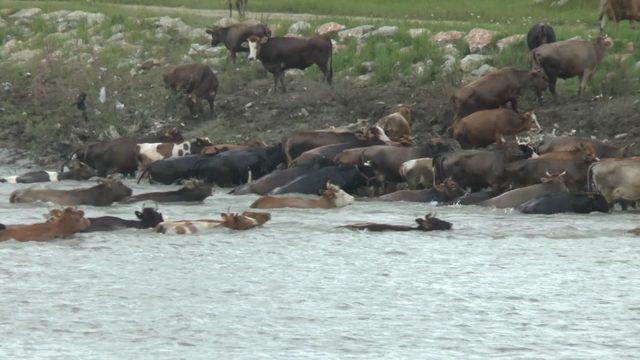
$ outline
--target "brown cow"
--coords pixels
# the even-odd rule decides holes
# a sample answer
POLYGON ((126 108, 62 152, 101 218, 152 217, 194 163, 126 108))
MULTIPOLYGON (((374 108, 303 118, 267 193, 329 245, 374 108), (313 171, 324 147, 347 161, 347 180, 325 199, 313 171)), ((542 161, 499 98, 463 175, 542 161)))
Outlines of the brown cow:
POLYGON ((445 230, 449 230, 453 227, 451 223, 437 218, 431 214, 427 214, 424 219, 420 218, 414 219, 419 226, 414 227, 398 225, 394 225, 374 223, 359 223, 341 226, 338 228, 345 228, 355 230, 365 230, 374 232, 391 231, 424 231, 445 230))
POLYGON ((199 116, 195 112, 195 107, 202 98, 209 103, 210 117, 213 117, 214 109, 214 102, 218 88, 218 79, 214 73, 208 65, 197 63, 182 64, 175 67, 167 72, 163 75, 163 80, 166 86, 170 88, 175 92, 181 91, 187 95, 187 104, 190 110, 191 116, 195 118, 199 116))
POLYGON ((14 191, 10 197, 10 203, 27 203, 39 201, 47 201, 62 205, 81 205, 108 206, 125 198, 132 194, 132 190, 126 186, 117 178, 98 179, 98 185, 88 188, 69 190, 33 189, 32 188, 14 191))
POLYGON ((633 157, 622 159, 606 159, 592 165, 589 171, 590 175, 590 179, 597 190, 602 194, 609 204, 613 204, 617 201, 621 200, 626 201, 640 201, 640 157, 633 157))
POLYGON ((614 44, 610 39, 600 36, 590 41, 586 40, 568 40, 542 45, 532 51, 532 55, 534 67, 542 69, 548 78, 550 91, 556 98, 556 83, 558 78, 565 79, 578 76, 579 78, 578 94, 582 94, 586 89, 587 83, 604 57, 606 50, 614 44))
POLYGON ((558 175, 554 175, 547 173, 544 177, 540 179, 541 183, 515 189, 504 193, 500 195, 479 203, 477 204, 483 206, 494 207, 499 209, 508 208, 514 208, 534 198, 545 195, 560 192, 566 192, 571 191, 565 182, 567 176, 565 172, 558 175))
POLYGON ((538 145, 537 152, 541 154, 552 152, 573 151, 579 150, 582 148, 592 148, 595 152, 596 156, 601 159, 610 158, 629 157, 631 154, 631 146, 627 146, 620 148, 614 146, 594 139, 571 136, 545 136, 541 144, 538 145))
POLYGON ((557 152, 547 153, 534 158, 518 161, 511 164, 507 167, 507 173, 512 185, 516 187, 525 186, 536 184, 548 173, 561 173, 566 171, 570 179, 573 179, 575 183, 575 189, 579 190, 585 187, 587 183, 587 174, 589 166, 594 162, 600 160, 596 157, 592 148, 583 148, 577 151, 557 152))
POLYGON ((463 148, 478 147, 485 147, 495 142, 505 142, 504 136, 513 135, 533 129, 531 128, 542 129, 535 114, 531 112, 520 114, 505 108, 499 109, 481 110, 456 121, 453 125, 453 137, 460 143, 463 148))
POLYGON ((443 183, 434 185, 433 188, 422 190, 402 190, 387 194, 374 199, 374 200, 385 201, 396 201, 419 202, 426 202, 449 203, 455 199, 464 195, 465 191, 454 181, 450 179, 446 179, 443 183))
POLYGON ((258 140, 254 140, 243 144, 218 144, 214 145, 206 146, 201 150, 200 154, 216 154, 224 152, 231 150, 245 149, 255 147, 261 147, 266 148, 267 144, 262 141, 258 140))
POLYGON ((45 241, 57 238, 66 238, 88 227, 91 223, 84 216, 84 212, 71 208, 67 208, 63 210, 55 209, 50 211, 51 218, 46 222, 28 225, 20 225, 10 226, 3 230, 0 230, 0 241, 4 241, 12 239, 19 241, 45 241))
MULTIPOLYGON (((245 15, 246 7, 248 3, 248 0, 234 0, 235 6, 240 17, 244 17, 245 15)), ((229 14, 230 19, 232 16, 232 0, 226 0, 227 6, 228 4, 229 14)))
POLYGON ((221 214, 221 220, 191 220, 170 221, 161 223, 156 226, 155 231, 159 233, 168 234, 176 234, 180 235, 201 233, 207 230, 224 227, 234 230, 246 230, 263 225, 272 218, 269 213, 246 211, 241 214, 221 214))
POLYGON ((318 35, 311 38, 301 38, 283 37, 271 38, 264 36, 260 37, 252 34, 243 45, 249 48, 249 60, 260 60, 265 69, 274 75, 274 85, 273 92, 276 93, 278 81, 280 81, 282 92, 287 91, 284 84, 285 72, 288 69, 299 69, 303 70, 314 64, 318 66, 324 75, 322 80, 330 84, 332 83, 333 70, 332 65, 332 50, 333 46, 330 39, 322 35, 318 35))
POLYGON ((221 226, 234 230, 248 230, 262 225, 271 219, 271 213, 254 212, 246 211, 241 214, 237 214, 233 213, 228 214, 222 213, 221 215, 222 219, 221 226))
POLYGON ((340 208, 352 204, 354 201, 354 197, 345 192, 337 186, 327 182, 326 189, 319 198, 314 199, 295 197, 284 197, 264 196, 255 201, 250 207, 263 209, 270 208, 319 208, 323 209, 340 208))
POLYGON ((407 138, 411 136, 411 108, 406 105, 399 105, 395 112, 380 119, 376 123, 377 126, 381 127, 390 139, 396 141, 403 138, 407 138))
POLYGON ((241 45, 252 35, 270 37, 271 35, 271 30, 263 24, 246 24, 242 23, 224 27, 215 26, 207 29, 206 32, 212 36, 211 45, 213 48, 222 42, 229 51, 234 64, 236 61, 236 53, 241 52, 247 52, 250 50, 241 45))
POLYGON ((615 22, 619 22, 623 20, 629 20, 632 26, 635 27, 634 21, 640 20, 640 0, 600 0, 600 13, 599 17, 600 23, 600 31, 602 34, 607 19, 613 20, 615 22))
POLYGON ((491 109, 500 107, 510 102, 513 110, 517 112, 517 99, 525 89, 533 89, 539 97, 548 85, 548 81, 542 70, 521 70, 513 68, 505 68, 490 73, 459 89, 455 92, 452 98, 457 118, 461 118, 480 110, 491 109))

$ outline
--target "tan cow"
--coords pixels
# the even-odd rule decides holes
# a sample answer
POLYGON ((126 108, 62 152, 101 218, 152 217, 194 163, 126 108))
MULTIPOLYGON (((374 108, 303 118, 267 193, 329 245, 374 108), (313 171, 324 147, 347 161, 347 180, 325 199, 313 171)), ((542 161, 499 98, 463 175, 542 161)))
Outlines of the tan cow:
POLYGON ((631 24, 635 27, 634 21, 640 20, 640 0, 600 0, 600 13, 599 17, 600 23, 600 32, 603 32, 607 19, 617 22, 624 20, 629 20, 631 24))
POLYGON ((410 160, 405 162, 400 166, 399 173, 407 182, 410 188, 430 188, 433 184, 433 158, 426 157, 428 158, 422 158, 410 160))
POLYGON ((9 226, 5 229, 0 231, 0 241, 4 241, 12 239, 19 241, 45 241, 57 238, 66 238, 88 227, 91 223, 84 216, 84 212, 73 208, 67 208, 63 210, 56 209, 49 211, 50 218, 47 222, 28 225, 19 225, 9 226))
POLYGON ((411 108, 406 105, 398 105, 395 112, 380 119, 376 123, 377 126, 381 127, 390 139, 396 141, 401 139, 411 137, 411 108))
POLYGON ((355 198, 345 192, 337 186, 329 183, 327 183, 326 188, 321 197, 314 199, 295 197, 284 197, 264 196, 255 201, 250 207, 263 209, 274 208, 318 208, 327 209, 344 207, 353 203, 355 198))
POLYGON ((479 111, 460 119, 453 124, 453 137, 460 143, 463 148, 480 147, 485 147, 495 142, 505 142, 504 136, 515 135, 532 129, 533 128, 540 130, 541 128, 534 113, 530 112, 522 114, 517 113, 509 109, 502 108, 479 111))
POLYGON ((616 159, 606 159, 594 164, 589 168, 590 178, 594 187, 601 193, 610 204, 612 204, 619 200, 636 201, 640 201, 640 157, 632 157, 634 158, 616 159))

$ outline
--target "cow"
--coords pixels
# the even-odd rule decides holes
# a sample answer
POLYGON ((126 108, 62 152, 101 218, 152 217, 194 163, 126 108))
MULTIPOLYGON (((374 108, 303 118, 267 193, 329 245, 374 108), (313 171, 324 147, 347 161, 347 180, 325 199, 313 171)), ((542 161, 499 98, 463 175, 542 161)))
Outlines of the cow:
POLYGON ((609 204, 613 204, 619 200, 636 202, 640 200, 640 157, 633 157, 624 159, 606 159, 593 164, 589 170, 590 185, 602 194, 609 204))
POLYGON ((640 236, 640 227, 633 229, 629 231, 629 233, 639 236, 640 236))
POLYGON ((0 179, 0 183, 27 183, 50 182, 57 182, 67 180, 88 180, 91 178, 96 176, 96 171, 87 165, 76 159, 71 161, 62 167, 61 171, 56 172, 46 171, 36 171, 30 172, 17 176, 13 176, 0 179), (65 167, 69 168, 65 172, 65 167))
POLYGON ((365 144, 362 146, 367 146, 373 142, 380 142, 385 144, 391 141, 380 126, 371 126, 365 130, 352 132, 352 131, 319 130, 315 131, 297 131, 284 137, 282 141, 283 150, 285 154, 288 165, 292 165, 293 160, 309 150, 323 146, 337 144, 365 144))
POLYGON ((527 37, 527 43, 529 50, 532 50, 543 44, 556 42, 556 35, 554 29, 549 25, 541 22, 536 24, 532 26, 528 32, 527 37))
POLYGON ((416 227, 397 225, 382 224, 376 223, 360 223, 345 225, 337 228, 344 228, 354 230, 365 230, 373 232, 394 231, 426 231, 447 230, 451 230, 452 226, 451 223, 437 218, 431 214, 427 214, 424 219, 420 218, 415 219, 418 226, 416 227))
POLYGON ((326 189, 319 198, 314 199, 295 197, 285 197, 263 196, 252 203, 250 207, 253 208, 267 209, 274 208, 316 208, 327 209, 344 207, 353 203, 354 201, 354 197, 346 193, 339 187, 328 182, 326 185, 326 189))
POLYGON ((515 135, 532 129, 541 130, 541 127, 537 120, 536 115, 532 112, 521 114, 509 109, 502 108, 498 109, 481 110, 456 121, 453 125, 453 136, 460 144, 465 149, 470 148, 485 147, 495 142, 505 142, 504 136, 515 135))
POLYGON ((640 20, 640 0, 600 0, 600 12, 599 16, 600 26, 600 32, 603 33, 607 18, 615 22, 619 22, 623 20, 629 20, 633 28, 635 26, 634 21, 640 20))
POLYGON ((135 211, 135 215, 140 220, 127 220, 111 216, 105 216, 92 218, 88 218, 90 226, 79 232, 87 233, 88 232, 111 231, 130 228, 135 229, 148 229, 155 228, 156 226, 164 221, 162 214, 157 211, 155 208, 142 208, 142 211, 135 211))
POLYGON ((498 108, 509 102, 513 110, 517 112, 517 98, 527 89, 531 89, 535 91, 539 98, 548 85, 548 80, 543 71, 538 69, 532 70, 521 70, 513 68, 505 68, 489 73, 455 91, 452 100, 457 119, 462 118, 480 110, 493 109, 498 108))
POLYGON ((494 207, 499 209, 510 208, 514 208, 530 200, 539 196, 561 192, 568 192, 570 190, 566 183, 566 172, 555 175, 548 173, 540 179, 540 183, 524 187, 514 189, 492 198, 478 203, 479 206, 494 207))
POLYGON ((159 160, 175 157, 180 157, 192 154, 197 154, 201 153, 202 149, 212 145, 209 138, 197 138, 190 141, 185 141, 181 143, 141 143, 136 145, 136 150, 137 152, 136 159, 138 163, 138 170, 141 172, 152 163, 159 160))
POLYGON ((207 28, 206 33, 211 34, 211 46, 214 47, 222 42, 229 51, 230 56, 234 64, 236 63, 236 54, 239 52, 249 52, 248 48, 241 46, 250 36, 267 37, 271 37, 271 31, 267 26, 260 24, 253 25, 251 24, 234 24, 234 25, 223 27, 216 26, 207 28))
POLYGON ((429 203, 427 202, 448 203, 466 193, 457 183, 450 179, 446 179, 443 183, 434 185, 433 188, 421 190, 402 190, 387 194, 374 199, 372 200, 385 201, 395 201, 418 202, 429 203))
POLYGON ((158 224, 155 229, 156 232, 166 234, 177 234, 179 235, 200 233, 212 229, 220 227, 225 227, 234 230, 247 230, 256 227, 261 226, 272 218, 269 213, 246 211, 241 214, 221 214, 221 220, 185 220, 165 222, 158 224))
POLYGON ((572 213, 588 214, 594 212, 600 212, 607 213, 611 210, 611 206, 602 195, 594 193, 570 192, 558 192, 554 193, 541 195, 530 200, 518 206, 517 210, 526 214, 541 214, 572 213))
POLYGON ((248 142, 244 144, 220 144, 205 146, 199 153, 205 155, 210 154, 216 154, 227 151, 232 150, 246 149, 252 147, 267 147, 267 144, 262 141, 258 140, 253 140, 255 141, 248 142))
POLYGON ((132 203, 144 201, 152 201, 160 203, 179 202, 201 202, 208 197, 212 195, 212 188, 211 184, 205 184, 197 180, 185 181, 183 188, 174 191, 162 192, 151 192, 128 197, 120 201, 120 203, 130 204, 132 203))
POLYGON ((631 155, 631 146, 627 146, 620 148, 594 139, 577 137, 575 136, 545 136, 542 141, 537 147, 537 154, 543 154, 551 152, 568 151, 575 151, 584 148, 591 148, 595 151, 595 156, 602 159, 628 157, 631 155))
POLYGON ((106 179, 99 179, 98 183, 95 187, 70 190, 36 189, 32 188, 14 191, 10 196, 10 203, 29 203, 39 201, 46 201, 62 205, 79 205, 108 206, 125 198, 132 195, 132 190, 123 184, 119 179, 111 177, 106 179))
MULTIPOLYGON (((240 17, 244 17, 245 15, 246 7, 248 3, 248 0, 234 0, 235 6, 240 17)), ((229 14, 230 19, 232 16, 232 0, 226 0, 227 6, 228 4, 229 14)))
POLYGON ((17 225, 6 227, 0 231, 0 241, 5 241, 13 239, 19 241, 46 241, 58 238, 66 238, 86 228, 90 225, 89 221, 84 216, 84 212, 73 208, 67 208, 63 210, 54 209, 49 212, 50 218, 47 222, 27 225, 17 225))
MULTIPOLYGON (((312 169, 305 167, 294 167, 290 168, 276 170, 260 178, 246 184, 234 188, 231 193, 235 195, 242 195, 251 194, 266 195, 276 188, 284 186, 299 177, 313 171, 312 169)), ((344 184, 337 184, 342 187, 344 184)))
POLYGON ((490 188, 494 190, 501 190, 506 187, 505 180, 507 166, 513 161, 520 160, 529 156, 519 148, 512 144, 499 144, 494 150, 464 150, 451 152, 442 154, 434 158, 433 162, 434 178, 434 182, 439 183, 450 177, 454 181, 464 188, 469 188, 473 191, 479 191, 485 188, 490 188))
POLYGON ((288 182, 275 188, 268 193, 272 195, 279 195, 291 193, 310 194, 317 194, 323 190, 327 182, 331 183, 350 193, 356 191, 360 188, 369 185, 372 174, 368 173, 363 166, 329 166, 318 169, 301 168, 304 173, 292 179, 288 182))
POLYGON ((566 172, 569 180, 571 178, 573 189, 581 190, 587 185, 587 173, 590 165, 594 162, 599 160, 595 155, 591 148, 585 148, 577 151, 557 152, 547 153, 535 158, 531 158, 514 162, 508 165, 507 170, 507 176, 514 187, 526 186, 536 184, 548 173, 559 173, 566 172))
POLYGON ((405 179, 410 188, 421 188, 425 189, 431 187, 433 184, 433 158, 426 157, 428 158, 422 158, 410 160, 403 163, 402 164, 399 169, 400 176, 405 179))
POLYGON ((260 60, 264 68, 274 75, 274 82, 273 93, 277 92, 278 81, 280 81, 282 93, 287 91, 284 84, 285 72, 288 69, 299 69, 303 70, 314 64, 318 66, 324 75, 322 80, 330 84, 332 83, 333 70, 332 63, 332 43, 330 39, 322 35, 318 35, 311 38, 278 37, 270 38, 266 36, 259 36, 251 35, 243 45, 249 48, 249 60, 260 60))
POLYGON ((138 166, 136 159, 136 146, 138 143, 161 142, 180 142, 184 140, 179 131, 172 129, 170 131, 144 138, 122 137, 114 140, 91 143, 86 146, 75 154, 78 160, 94 168, 97 172, 97 176, 104 177, 116 173, 120 173, 124 175, 135 175, 138 166))
POLYGON ((561 41, 553 43, 541 45, 532 51, 533 64, 535 69, 542 69, 548 78, 549 86, 549 90, 555 98, 557 97, 556 90, 556 83, 558 78, 566 79, 579 76, 578 95, 582 94, 586 90, 587 84, 591 77, 602 60, 608 48, 612 48, 613 42, 608 38, 599 36, 592 40, 584 40, 578 39, 561 41))
POLYGON ((395 112, 389 115, 383 117, 377 121, 375 125, 383 129, 386 135, 392 140, 397 141, 401 139, 410 137, 412 133, 411 130, 411 108, 406 105, 398 105, 395 112))
POLYGON ((193 119, 198 117, 195 111, 195 107, 201 99, 206 100, 209 105, 209 116, 213 119, 214 111, 214 102, 218 89, 218 80, 215 74, 208 65, 199 63, 191 63, 189 64, 182 64, 175 67, 163 74, 163 81, 166 87, 170 88, 173 92, 182 92, 187 95, 186 101, 193 119))

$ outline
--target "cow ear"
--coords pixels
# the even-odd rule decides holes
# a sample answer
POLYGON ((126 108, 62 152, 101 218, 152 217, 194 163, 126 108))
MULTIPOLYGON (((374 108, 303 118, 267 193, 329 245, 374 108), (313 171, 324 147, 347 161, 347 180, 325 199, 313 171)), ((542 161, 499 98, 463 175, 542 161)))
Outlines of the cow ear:
POLYGON ((207 28, 206 31, 207 34, 211 34, 212 36, 213 32, 213 29, 209 28, 207 28))
POLYGON ((243 42, 241 44, 242 49, 243 48, 249 48, 249 45, 247 41, 243 42))
POLYGON ((135 211, 135 214, 137 218, 142 219, 143 214, 139 211, 135 211))
POLYGON ((58 209, 52 209, 49 213, 51 216, 56 217, 56 218, 61 216, 62 214, 62 210, 58 209))
POLYGON ((263 37, 260 39, 260 43, 262 44, 265 44, 269 39, 268 37, 263 37))

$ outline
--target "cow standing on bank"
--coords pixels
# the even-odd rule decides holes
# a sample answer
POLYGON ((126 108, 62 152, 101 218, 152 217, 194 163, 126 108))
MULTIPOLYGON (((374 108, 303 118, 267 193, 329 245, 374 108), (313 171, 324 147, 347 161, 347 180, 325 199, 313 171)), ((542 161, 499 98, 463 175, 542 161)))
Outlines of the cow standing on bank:
POLYGON ((323 74, 323 81, 331 84, 333 75, 332 62, 332 44, 330 38, 320 35, 309 38, 300 38, 280 37, 272 38, 266 37, 250 36, 243 46, 249 48, 249 60, 260 60, 266 70, 274 75, 274 86, 273 91, 276 92, 278 83, 280 81, 282 92, 287 92, 284 83, 285 71, 289 69, 299 69, 303 70, 314 64, 318 66, 323 74))
POLYGON ((195 112, 195 107, 202 98, 209 103, 210 117, 213 118, 214 108, 214 102, 218 88, 218 81, 216 76, 208 65, 197 63, 191 64, 182 64, 175 67, 167 72, 163 75, 163 80, 166 86, 170 88, 175 92, 181 91, 187 95, 187 103, 192 117, 197 118, 198 116, 195 112))
POLYGON ((221 43, 223 43, 230 53, 231 58, 234 64, 236 61, 236 53, 241 52, 249 52, 248 48, 241 46, 252 35, 260 37, 271 37, 271 30, 264 25, 260 24, 255 25, 245 24, 235 24, 227 27, 214 26, 206 30, 206 33, 211 34, 211 46, 214 47, 221 43))
POLYGON ((617 22, 624 20, 629 20, 632 26, 635 27, 634 21, 640 20, 640 0, 600 0, 600 13, 599 17, 600 23, 600 31, 602 34, 607 19, 617 22))

